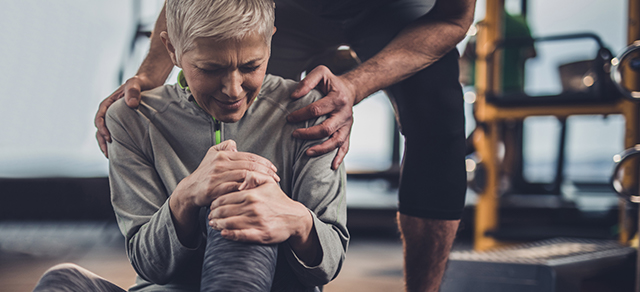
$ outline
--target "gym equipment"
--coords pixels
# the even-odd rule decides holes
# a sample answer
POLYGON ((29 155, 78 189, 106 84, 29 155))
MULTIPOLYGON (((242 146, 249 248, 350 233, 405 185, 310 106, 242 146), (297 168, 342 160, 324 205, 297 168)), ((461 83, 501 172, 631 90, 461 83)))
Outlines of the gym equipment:
MULTIPOLYGON (((477 37, 476 86, 476 99, 474 113, 478 125, 472 138, 476 151, 477 162, 482 170, 485 181, 474 184, 481 186, 475 210, 474 248, 479 251, 486 250, 508 244, 508 234, 521 236, 526 230, 522 228, 510 230, 501 229, 499 215, 502 190, 500 182, 502 171, 507 165, 501 161, 499 148, 502 142, 507 150, 513 149, 518 137, 506 130, 510 123, 519 122, 530 116, 554 116, 562 122, 568 117, 574 115, 601 115, 620 114, 624 116, 626 132, 624 143, 625 147, 632 147, 640 142, 638 114, 640 110, 639 105, 627 98, 621 98, 622 94, 615 90, 616 86, 609 73, 612 66, 612 57, 597 36, 590 34, 555 36, 536 39, 540 41, 553 41, 583 38, 593 39, 598 45, 598 52, 594 60, 586 64, 573 65, 574 69, 581 66, 591 72, 591 85, 584 88, 565 86, 569 89, 557 95, 533 97, 522 93, 500 93, 501 48, 510 44, 502 40, 504 9, 504 0, 487 0, 486 16, 479 28, 477 37)), ((629 43, 640 38, 639 20, 640 16, 640 0, 629 0, 629 43)), ((556 178, 553 183, 550 194, 559 193, 559 188, 562 181, 562 154, 560 152, 556 178)), ((630 230, 623 228, 620 232, 620 242, 628 243, 630 230)), ((624 82, 625 88, 635 89, 640 82, 628 78, 624 82)), ((621 212, 620 226, 628 226, 625 212, 621 212)), ((628 170, 624 175, 635 179, 635 171, 628 170)), ((569 66, 560 69, 567 71, 573 70, 569 66)), ((622 205, 619 210, 627 208, 622 205)))
POLYGON ((525 292, 569 292, 592 291, 629 291, 633 284, 632 270, 635 251, 633 248, 620 245, 617 241, 565 238, 547 240, 508 247, 482 253, 470 251, 455 251, 451 253, 440 291, 445 292, 473 291, 478 292, 510 291, 525 292))

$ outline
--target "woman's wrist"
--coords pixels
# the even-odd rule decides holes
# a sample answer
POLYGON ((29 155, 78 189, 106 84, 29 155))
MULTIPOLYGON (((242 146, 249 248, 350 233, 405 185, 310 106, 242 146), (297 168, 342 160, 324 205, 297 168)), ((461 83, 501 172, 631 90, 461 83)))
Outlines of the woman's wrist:
POLYGON ((304 214, 298 222, 299 224, 294 233, 288 240, 291 247, 298 257, 300 259, 309 266, 314 266, 320 262, 318 255, 320 252, 319 240, 316 233, 314 225, 313 217, 308 209, 301 204, 300 205, 304 210, 304 214))

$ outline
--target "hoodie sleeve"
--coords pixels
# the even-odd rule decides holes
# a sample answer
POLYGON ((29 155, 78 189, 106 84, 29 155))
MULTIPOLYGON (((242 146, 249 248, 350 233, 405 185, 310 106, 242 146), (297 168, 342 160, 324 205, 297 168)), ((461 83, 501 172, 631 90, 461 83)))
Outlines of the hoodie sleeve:
POLYGON ((168 283, 183 264, 198 255, 198 250, 202 244, 202 239, 196 248, 185 247, 181 244, 177 236, 168 204, 169 194, 155 168, 149 140, 149 122, 144 118, 139 116, 138 111, 127 108, 122 99, 110 107, 107 114, 106 123, 110 131, 113 142, 108 144, 111 199, 119 227, 126 239, 126 251, 132 265, 139 276, 148 281, 158 284, 168 283), (127 127, 122 127, 125 122, 127 127))
MULTIPOLYGON (((294 158, 292 186, 292 198, 304 204, 312 214, 314 227, 319 239, 321 248, 321 260, 317 266, 309 266, 299 259, 291 247, 286 248, 286 257, 294 272, 302 283, 309 286, 318 286, 326 284, 337 276, 344 261, 349 240, 349 235, 346 225, 346 172, 343 164, 336 170, 329 168, 337 150, 318 157, 309 157, 304 153, 307 149, 324 141, 325 140, 296 140, 294 158)), ((309 127, 321 123, 325 118, 321 118, 314 121, 308 121, 304 126, 309 127)))

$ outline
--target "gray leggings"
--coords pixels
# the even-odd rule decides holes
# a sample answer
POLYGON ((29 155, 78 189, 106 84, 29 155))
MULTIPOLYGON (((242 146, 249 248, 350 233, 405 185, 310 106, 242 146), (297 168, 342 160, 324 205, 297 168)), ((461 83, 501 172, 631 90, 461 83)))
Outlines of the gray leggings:
POLYGON ((224 239, 220 234, 220 232, 208 227, 206 248, 204 258, 201 282, 201 291, 269 291, 271 288, 276 268, 278 247, 277 244, 265 245, 237 242, 224 239))
MULTIPOLYGON (((222 238, 219 231, 208 228, 207 240, 202 272, 201 285, 200 291, 270 291, 274 276, 277 259, 277 245, 263 245, 231 241, 222 238)), ((125 290, 103 278, 77 265, 68 263, 55 266, 44 273, 33 291, 78 292, 95 291, 104 292, 121 292, 125 290)))

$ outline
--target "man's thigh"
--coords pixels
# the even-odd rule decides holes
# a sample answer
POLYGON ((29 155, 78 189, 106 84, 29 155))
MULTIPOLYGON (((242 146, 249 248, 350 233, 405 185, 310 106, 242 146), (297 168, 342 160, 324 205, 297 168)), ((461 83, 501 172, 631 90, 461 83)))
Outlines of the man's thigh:
POLYGON ((389 90, 393 96, 402 132, 405 137, 405 148, 399 194, 399 211, 406 215, 425 218, 450 220, 459 219, 463 211, 466 189, 466 173, 464 164, 465 154, 465 134, 462 90, 458 80, 458 51, 454 49, 432 65, 404 81, 392 86, 389 90))
MULTIPOLYGON (((411 77, 388 88, 395 108, 401 131, 405 137, 405 148, 399 194, 400 212, 412 216, 436 219, 459 219, 463 208, 466 189, 466 174, 464 166, 465 146, 464 119, 462 91, 459 83, 458 52, 454 49, 438 61, 411 77)), ((398 0, 367 11, 346 23, 346 33, 349 43, 363 61, 378 53, 384 47, 406 26, 429 12, 433 6, 433 1, 415 0, 398 0)))
MULTIPOLYGON (((403 214, 420 217, 439 219, 458 219, 462 211, 466 186, 466 173, 464 167, 465 140, 464 131, 464 119, 461 88, 458 79, 458 54, 455 49, 439 61, 408 79, 389 88, 405 140, 405 151, 400 189, 400 210, 403 214)), ((414 0, 393 1, 381 6, 367 9, 353 18, 341 21, 327 20, 311 14, 298 7, 290 0, 283 0, 276 3, 276 25, 278 32, 274 35, 269 72, 296 80, 314 57, 336 48, 341 44, 349 44, 364 62, 380 51, 407 25, 430 11, 434 1, 414 0)))

